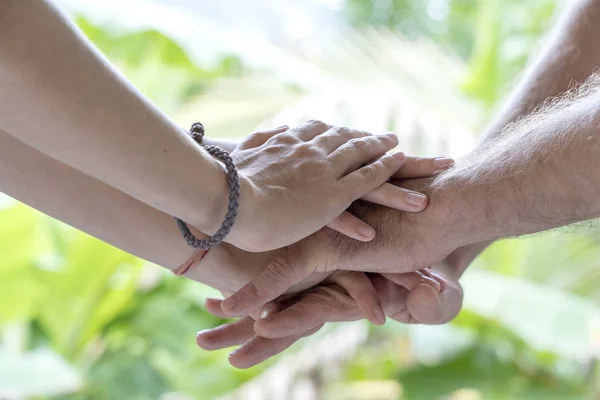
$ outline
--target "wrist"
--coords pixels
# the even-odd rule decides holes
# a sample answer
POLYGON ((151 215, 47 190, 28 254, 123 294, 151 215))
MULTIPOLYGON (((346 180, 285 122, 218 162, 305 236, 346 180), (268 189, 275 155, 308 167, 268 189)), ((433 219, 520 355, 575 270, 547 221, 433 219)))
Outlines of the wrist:
POLYGON ((189 205, 189 209, 188 213, 193 216, 189 221, 191 224, 205 234, 210 235, 214 234, 221 226, 227 213, 229 200, 230 190, 228 184, 227 171, 223 163, 211 156, 211 160, 210 167, 204 172, 209 178, 209 183, 203 191, 203 197, 199 204, 195 202, 189 205))
POLYGON ((472 249, 474 254, 466 251, 460 253, 461 258, 456 260, 461 264, 468 263, 488 244, 481 246, 481 250, 475 252, 476 244, 488 243, 503 236, 498 230, 501 225, 500 220, 502 212, 501 207, 492 207, 488 201, 488 195, 494 192, 493 188, 473 185, 459 182, 445 182, 441 185, 436 185, 435 180, 431 186, 435 187, 428 194, 430 198, 430 204, 424 212, 429 214, 431 218, 441 221, 439 228, 443 235, 453 242, 456 249, 466 247, 472 249))

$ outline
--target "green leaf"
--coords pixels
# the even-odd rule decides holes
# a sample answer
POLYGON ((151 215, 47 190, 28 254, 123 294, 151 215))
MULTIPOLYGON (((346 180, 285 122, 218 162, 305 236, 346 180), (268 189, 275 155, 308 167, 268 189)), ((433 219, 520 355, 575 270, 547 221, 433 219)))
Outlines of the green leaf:
POLYGON ((465 291, 464 308, 475 313, 497 322, 514 333, 528 344, 531 348, 556 354, 566 359, 585 360, 590 358, 595 345, 593 341, 600 319, 600 311, 596 305, 586 300, 552 288, 535 284, 520 278, 503 276, 489 271, 471 270, 462 278, 465 291))
POLYGON ((86 398, 109 400, 129 399, 134 400, 151 400, 158 399, 164 393, 171 391, 164 379, 152 366, 149 359, 143 355, 135 354, 127 348, 119 351, 108 351, 92 368, 89 375, 89 379, 86 389, 86 398))
POLYGON ((461 389, 472 388, 481 392, 481 398, 488 400, 508 400, 512 399, 529 400, 581 400, 584 392, 566 383, 555 380, 547 374, 540 372, 523 370, 514 362, 500 359, 494 352, 487 349, 476 347, 445 363, 433 366, 421 366, 399 374, 399 379, 404 388, 407 400, 427 400, 441 398, 461 389))
POLYGON ((42 251, 48 249, 49 239, 43 230, 39 214, 31 208, 21 204, 14 204, 0 210, 0 324, 15 320, 27 320, 35 315, 38 305, 44 294, 43 287, 38 279, 38 271, 35 265, 42 251))
POLYGON ((77 355, 88 340, 99 334, 104 326, 122 310, 126 307, 133 294, 142 261, 109 245, 82 233, 77 233, 68 248, 65 258, 65 264, 56 271, 45 273, 45 283, 49 288, 48 298, 41 311, 41 322, 57 349, 69 358, 77 355))

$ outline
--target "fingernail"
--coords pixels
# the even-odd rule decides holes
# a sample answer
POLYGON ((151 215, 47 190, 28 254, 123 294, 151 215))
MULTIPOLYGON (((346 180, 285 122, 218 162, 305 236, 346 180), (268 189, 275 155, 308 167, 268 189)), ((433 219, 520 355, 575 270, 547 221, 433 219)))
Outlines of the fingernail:
POLYGON ((287 129, 290 127, 287 125, 281 125, 283 126, 279 126, 278 128, 275 128, 275 130, 284 129, 284 128, 287 129))
POLYGON ((418 207, 422 206, 426 200, 427 197, 425 195, 418 193, 408 193, 405 198, 408 203, 413 206, 418 207))
POLYGON ((231 352, 228 357, 231 357, 237 355, 243 355, 247 353, 248 352, 247 348, 243 347, 241 347, 231 352))
POLYGON ((436 292, 441 292, 441 283, 438 281, 430 277, 429 277, 425 283, 436 290, 436 292))
POLYGON ((387 132, 385 135, 389 137, 397 140, 398 139, 397 135, 393 132, 387 132))
POLYGON ((273 313, 274 308, 272 305, 268 305, 264 307, 259 316, 259 319, 264 319, 271 315, 272 311, 273 313))
POLYGON ((449 283, 449 281, 444 277, 437 273, 433 271, 430 271, 431 275, 435 277, 435 278, 440 284, 440 292, 443 292, 447 287, 449 283))
POLYGON ((235 297, 231 297, 226 299, 221 303, 221 307, 223 311, 223 312, 228 313, 232 312, 237 304, 237 299, 236 301, 235 297))
POLYGON ((202 335, 209 331, 209 329, 205 329, 205 330, 198 331, 196 334, 196 338, 197 338, 202 335))
POLYGON ((385 324, 386 320, 386 317, 383 311, 380 307, 375 307, 374 312, 374 314, 376 318, 380 323, 381 325, 385 324))
POLYGON ((446 169, 454 165, 454 160, 451 158, 439 157, 441 158, 436 158, 433 160, 433 164, 435 168, 442 169, 446 169))
POLYGON ((368 226, 362 226, 362 225, 357 228, 357 229, 360 235, 368 238, 373 236, 374 234, 375 236, 375 231, 372 227, 368 226))
POLYGON ((396 152, 398 153, 394 153, 393 156, 396 160, 400 161, 404 161, 406 158, 405 154, 402 152, 396 152))

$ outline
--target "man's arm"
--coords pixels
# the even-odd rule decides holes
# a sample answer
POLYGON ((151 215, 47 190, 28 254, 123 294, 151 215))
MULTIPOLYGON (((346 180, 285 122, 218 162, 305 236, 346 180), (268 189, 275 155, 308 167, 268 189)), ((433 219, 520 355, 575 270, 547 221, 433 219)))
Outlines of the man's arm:
POLYGON ((278 263, 274 271, 266 270, 261 276, 266 280, 251 283, 232 300, 225 301, 222 308, 233 315, 244 314, 243 304, 252 308, 271 298, 284 287, 305 274, 303 264, 315 269, 339 268, 359 270, 399 272, 418 269, 445 261, 445 271, 457 279, 476 255, 493 239, 544 230, 597 216, 600 208, 596 200, 600 186, 597 121, 600 104, 592 82, 587 86, 588 92, 545 109, 542 113, 507 129, 502 127, 524 117, 548 98, 561 94, 574 84, 585 81, 600 64, 600 48, 594 45, 595 38, 600 37, 600 25, 594 23, 600 16, 600 0, 581 0, 574 3, 558 24, 547 47, 494 123, 490 127, 477 149, 434 182, 435 191, 428 208, 417 215, 409 215, 384 208, 358 205, 354 212, 379 230, 376 239, 370 243, 359 244, 332 233, 321 233, 290 251, 294 254, 286 260, 294 274, 283 271, 285 264, 278 263), (281 281, 280 288, 273 284, 273 275, 281 281))
MULTIPOLYGON (((575 85, 585 82, 600 65, 600 47, 596 45, 596 38, 600 37, 600 25, 594 23, 600 19, 600 0, 576 0, 570 5, 549 36, 541 54, 535 58, 517 87, 482 136, 480 145, 483 146, 499 137, 501 133, 507 134, 504 127, 528 115, 548 99, 553 98, 567 91, 575 85)), ((491 242, 481 242, 458 249, 445 260, 447 265, 444 269, 447 274, 459 277, 469 265, 491 242)))

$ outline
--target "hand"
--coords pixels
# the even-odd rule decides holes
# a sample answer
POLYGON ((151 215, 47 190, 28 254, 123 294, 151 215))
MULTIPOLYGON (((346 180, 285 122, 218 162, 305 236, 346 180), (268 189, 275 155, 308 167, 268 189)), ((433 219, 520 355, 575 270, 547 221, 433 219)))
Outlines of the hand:
POLYGON ((227 241, 242 249, 252 251, 266 251, 290 245, 314 233, 327 224, 334 229, 357 239, 367 241, 374 238, 375 230, 344 212, 353 201, 365 196, 367 200, 409 211, 421 211, 426 205, 426 197, 418 193, 384 184, 407 161, 403 153, 384 154, 398 144, 395 134, 375 135, 346 128, 332 127, 319 121, 311 121, 292 129, 283 128, 276 130, 256 133, 245 140, 231 153, 240 174, 241 196, 239 214, 227 241))
MULTIPOLYGON (((336 270, 349 270, 387 273, 410 272, 441 263, 445 258, 457 249, 465 245, 462 226, 458 221, 464 218, 461 204, 449 204, 436 192, 426 211, 416 214, 399 213, 393 210, 380 208, 374 209, 364 204, 356 204, 350 209, 364 220, 378 227, 378 234, 376 239, 368 243, 351 242, 332 231, 325 229, 281 251, 276 259, 251 282, 222 303, 223 311, 229 316, 242 316, 276 298, 290 287, 315 273, 330 273, 336 270)), ((422 189, 426 187, 428 180, 410 180, 403 183, 422 189)))
MULTIPOLYGON (((320 285, 292 298, 283 299, 272 305, 269 313, 261 318, 247 316, 237 321, 197 333, 197 344, 205 350, 214 350, 237 345, 243 345, 230 354, 229 360, 232 365, 239 368, 249 368, 285 350, 300 338, 314 334, 327 322, 356 320, 363 318, 363 312, 344 289, 338 285, 334 283, 327 285, 320 285)), ((462 302, 462 290, 456 280, 444 278, 440 273, 423 271, 421 277, 412 273, 389 276, 394 282, 379 275, 371 275, 371 281, 381 300, 386 315, 400 322, 436 324, 444 323, 452 319, 459 312, 462 302)), ((209 299, 206 304, 208 311, 220 317, 228 317, 221 311, 221 300, 209 299)), ((354 272, 350 274, 362 274, 354 272)))

